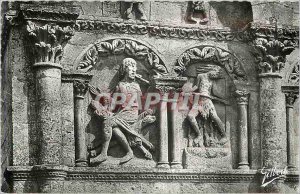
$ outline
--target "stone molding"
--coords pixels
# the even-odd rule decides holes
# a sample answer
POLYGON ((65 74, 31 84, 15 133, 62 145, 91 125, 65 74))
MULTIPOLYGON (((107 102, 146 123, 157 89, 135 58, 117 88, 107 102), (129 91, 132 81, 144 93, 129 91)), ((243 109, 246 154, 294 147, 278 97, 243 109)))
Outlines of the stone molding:
POLYGON ((187 50, 183 53, 181 54, 177 60, 177 63, 174 70, 180 75, 182 75, 186 69, 186 67, 190 65, 191 64, 196 63, 202 61, 208 61, 212 62, 221 67, 224 68, 229 75, 233 80, 245 80, 247 79, 246 74, 242 67, 243 66, 240 61, 235 55, 228 51, 224 49, 215 46, 205 45, 201 45, 187 50))
MULTIPOLYGON (((97 181, 141 181, 145 180, 158 181, 188 181, 205 182, 218 183, 247 182, 251 182, 255 177, 258 171, 254 170, 230 170, 213 172, 207 171, 196 171, 180 169, 176 169, 175 173, 173 169, 162 169, 126 170, 127 169, 119 170, 103 170, 91 167, 67 167, 64 169, 56 169, 34 170, 33 168, 17 166, 8 167, 8 171, 10 180, 15 181, 29 180, 36 179, 42 176, 45 179, 63 179, 69 181, 69 180, 80 181, 86 180, 97 181)), ((299 181, 299 171, 289 171, 285 180, 287 182, 295 182, 299 181)))
POLYGON ((64 23, 74 23, 74 22, 77 18, 79 16, 80 10, 78 7, 68 6, 46 5, 40 4, 42 5, 32 4, 21 4, 20 6, 20 10, 24 19, 33 21, 43 21, 47 22, 64 23))

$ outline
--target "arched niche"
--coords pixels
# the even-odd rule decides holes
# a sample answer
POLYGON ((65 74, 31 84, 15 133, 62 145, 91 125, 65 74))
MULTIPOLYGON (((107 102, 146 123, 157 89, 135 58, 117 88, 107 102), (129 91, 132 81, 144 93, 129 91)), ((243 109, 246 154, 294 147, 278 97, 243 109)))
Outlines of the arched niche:
MULTIPOLYGON (((234 53, 232 53, 225 49, 210 45, 200 45, 189 48, 178 57, 174 70, 180 77, 185 77, 196 85, 197 81, 197 75, 200 74, 204 67, 208 67, 212 70, 219 69, 221 76, 217 79, 211 79, 212 85, 211 94, 212 98, 211 98, 218 115, 225 127, 225 131, 229 140, 228 144, 223 146, 218 147, 218 145, 210 147, 204 144, 207 156, 201 156, 201 148, 197 151, 193 150, 198 148, 191 149, 191 153, 196 153, 195 157, 203 157, 198 160, 203 160, 203 165, 196 165, 196 162, 194 168, 237 168, 239 151, 238 148, 238 134, 239 130, 238 121, 238 110, 236 98, 233 92, 239 89, 244 89, 241 87, 247 85, 247 77, 241 62, 234 53), (210 153, 210 149, 214 154, 210 155, 210 153)), ((186 117, 188 111, 183 111, 181 115, 182 119, 183 137, 186 141, 182 142, 190 142, 187 132, 192 130, 188 120, 186 117)), ((209 127, 209 123, 208 124, 201 125, 205 132, 205 127, 209 127)), ((201 123, 201 116, 198 115, 198 124, 201 123)), ((214 123, 208 120, 207 120, 204 122, 211 122, 210 127, 214 123)), ((206 130, 211 132, 213 127, 206 130)), ((183 147, 190 147, 186 143, 183 147)), ((219 140, 221 137, 217 135, 219 140)))
MULTIPOLYGON (((150 82, 156 77, 160 77, 169 73, 162 58, 155 49, 146 43, 134 39, 124 38, 111 38, 109 39, 99 40, 89 46, 79 55, 75 61, 75 68, 77 72, 93 74, 93 76, 89 83, 95 87, 100 89, 101 92, 107 93, 113 93, 116 86, 120 80, 120 76, 118 72, 124 58, 132 58, 136 60, 137 64, 137 73, 150 82)), ((85 125, 85 131, 87 134, 87 139, 86 143, 90 148, 95 149, 101 145, 101 141, 103 124, 93 116, 88 108, 92 98, 88 93, 83 104, 86 108, 84 121, 85 125)), ((143 132, 143 136, 157 147, 157 135, 156 124, 148 125, 143 132)), ((108 154, 113 158, 111 164, 115 164, 124 154, 119 144, 115 142, 113 137, 112 142, 112 146, 108 154)), ((142 166, 148 166, 152 167, 155 166, 156 152, 154 154, 154 160, 145 160, 139 151, 136 156, 133 163, 137 163, 142 166)), ((141 88, 142 92, 146 92, 150 85, 142 81, 137 80, 141 88)))

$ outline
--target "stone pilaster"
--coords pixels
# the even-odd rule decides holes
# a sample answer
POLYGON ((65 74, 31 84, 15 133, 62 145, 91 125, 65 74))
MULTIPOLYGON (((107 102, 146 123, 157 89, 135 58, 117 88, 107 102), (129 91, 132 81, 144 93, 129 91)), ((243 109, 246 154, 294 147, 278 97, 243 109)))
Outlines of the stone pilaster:
POLYGON ((82 81, 78 80, 73 81, 74 91, 74 121, 75 149, 75 165, 78 166, 87 166, 87 150, 85 137, 84 122, 83 123, 84 117, 84 113, 83 115, 84 107, 84 97, 87 91, 88 87, 87 82, 82 81))
POLYGON ((239 158, 238 169, 249 169, 248 152, 248 110, 247 108, 248 104, 249 92, 242 90, 237 90, 236 92, 235 90, 235 95, 238 107, 238 128, 239 154, 239 158))

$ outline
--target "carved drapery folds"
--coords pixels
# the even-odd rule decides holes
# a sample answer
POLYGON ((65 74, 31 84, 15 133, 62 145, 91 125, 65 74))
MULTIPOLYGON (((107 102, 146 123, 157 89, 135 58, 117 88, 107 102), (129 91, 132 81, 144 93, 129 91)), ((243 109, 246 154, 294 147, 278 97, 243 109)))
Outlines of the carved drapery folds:
POLYGON ((143 60, 147 61, 153 71, 155 75, 165 75, 168 73, 167 68, 163 65, 161 60, 158 55, 154 53, 151 49, 140 43, 136 41, 127 39, 117 39, 110 41, 99 41, 95 43, 87 52, 84 56, 83 60, 76 69, 85 72, 89 71, 95 64, 99 57, 104 57, 110 55, 119 55, 124 54, 130 57, 135 58, 139 60, 143 60))
POLYGON ((223 49, 211 46, 197 46, 199 47, 192 48, 186 51, 182 54, 180 56, 178 60, 174 70, 180 75, 182 75, 188 65, 198 62, 203 61, 209 61, 213 62, 222 67, 226 70, 230 77, 234 80, 242 80, 246 79, 246 75, 242 67, 241 63, 234 55, 227 51, 223 49))

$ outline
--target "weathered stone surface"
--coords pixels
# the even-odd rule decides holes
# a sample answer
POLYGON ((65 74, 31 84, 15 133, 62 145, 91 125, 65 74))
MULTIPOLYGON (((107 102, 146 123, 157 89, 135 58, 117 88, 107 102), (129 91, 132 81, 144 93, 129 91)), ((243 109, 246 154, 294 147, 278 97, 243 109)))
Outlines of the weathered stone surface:
MULTIPOLYGON (((263 190, 255 170, 264 167, 275 167, 280 170, 287 165, 287 152, 296 156, 299 165, 298 151, 299 123, 299 99, 294 102, 293 113, 288 109, 287 119, 285 100, 281 87, 293 83, 289 80, 292 74, 297 81, 297 64, 299 60, 298 38, 299 32, 286 26, 299 25, 299 2, 204 2, 209 21, 205 24, 191 24, 187 22, 188 2, 154 1, 142 3, 147 21, 143 21, 133 13, 132 19, 124 19, 124 4, 131 3, 118 1, 84 2, 75 2, 23 2, 5 3, 3 7, 7 21, 3 31, 3 45, 1 62, 2 90, 1 168, 3 173, 7 166, 12 166, 7 174, 11 184, 2 187, 2 191, 18 192, 115 193, 169 193, 276 192, 299 192, 299 172, 294 169, 289 172, 284 183, 275 181, 263 190), (217 114, 224 124, 229 143, 224 147, 197 147, 189 146, 190 135, 194 135, 189 122, 185 119, 189 111, 176 109, 175 114, 169 108, 160 114, 159 106, 154 107, 155 123, 141 130, 142 137, 153 144, 152 160, 145 160, 145 153, 140 149, 133 148, 134 158, 126 163, 120 165, 120 161, 125 154, 123 145, 119 145, 115 134, 110 141, 107 160, 101 163, 90 163, 88 167, 75 167, 76 159, 86 158, 90 160, 90 148, 102 150, 104 124, 94 117, 90 105, 93 98, 90 94, 79 94, 80 103, 74 99, 73 81, 77 79, 84 80, 91 79, 89 84, 100 88, 101 92, 113 92, 120 80, 120 69, 123 59, 132 56, 136 61, 137 73, 150 83, 138 82, 142 92, 149 92, 155 88, 165 92, 175 91, 179 93, 182 84, 178 77, 195 79, 198 73, 197 67, 209 64, 221 67, 224 79, 212 81, 212 95, 223 99, 225 103, 219 102, 216 98, 211 100, 217 114), (62 69, 47 67, 31 68, 35 60, 61 62, 62 69), (237 90, 249 91, 248 107, 241 103, 232 93, 237 90), (295 149, 287 149, 286 122, 289 118, 294 120, 288 140, 294 139, 295 149), (73 5, 79 7, 81 11, 77 21, 70 20, 76 15, 59 11, 75 9, 73 5), (159 86, 153 73, 163 66, 164 72, 156 75, 166 80, 159 86), (175 72, 179 60, 186 68, 180 76, 175 72), (54 165, 54 169, 40 168, 29 170, 36 164, 54 165), (78 67, 88 61, 92 67, 78 73, 78 67), (263 54, 257 57, 253 48, 253 40, 263 54), (259 75, 258 70, 277 73, 274 78, 272 74, 259 75), (236 170, 240 166, 248 166, 248 161, 251 169, 236 170), (55 168, 61 164, 70 167, 63 170, 55 168), (32 39, 28 42, 23 41, 29 34, 32 39), (35 48, 35 56, 28 55, 35 48), (168 169, 158 168, 161 163, 168 169), (120 40, 126 40, 128 44, 121 44, 120 40), (80 139, 77 131, 80 127, 80 139), (242 140, 248 139, 248 145, 242 140), (80 140, 80 146, 74 142, 80 140), (246 27, 252 20, 251 27, 246 27), (24 14, 15 17, 19 12, 24 14), (38 11, 43 5, 45 9, 38 11), (65 77, 61 78, 61 70, 65 77), (257 59, 261 62, 258 66, 257 59), (20 6, 22 11, 17 10, 20 6)), ((214 134, 219 139, 219 134, 214 134)))

